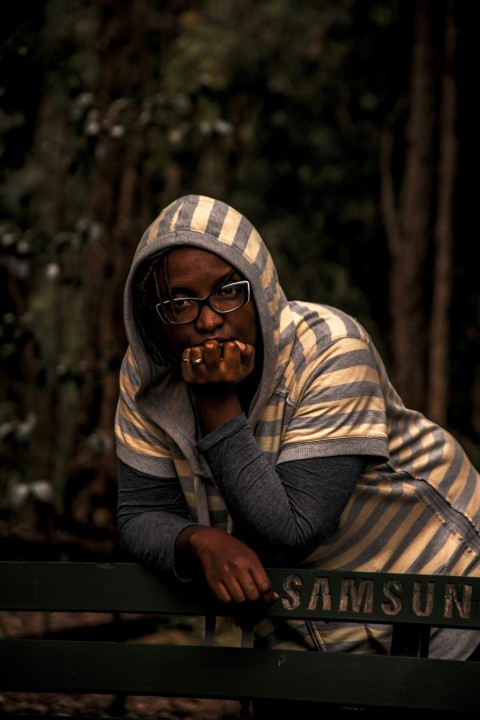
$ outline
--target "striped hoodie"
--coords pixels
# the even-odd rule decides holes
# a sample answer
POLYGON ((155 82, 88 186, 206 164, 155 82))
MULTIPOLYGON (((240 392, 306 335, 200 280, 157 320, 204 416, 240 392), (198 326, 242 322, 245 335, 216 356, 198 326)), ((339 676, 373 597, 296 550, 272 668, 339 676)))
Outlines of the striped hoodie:
MULTIPOLYGON (((333 306, 286 300, 271 257, 258 232, 244 216, 220 201, 191 194, 170 204, 146 230, 136 251, 125 289, 125 323, 129 346, 122 365, 116 423, 117 457, 136 470, 160 478, 179 478, 192 521, 231 530, 227 509, 207 464, 195 447, 198 440, 195 416, 186 385, 179 379, 167 349, 154 331, 160 320, 153 316, 149 321, 156 357, 146 348, 145 333, 140 333, 134 291, 141 273, 169 249, 188 244, 214 253, 238 269, 250 282, 263 340, 263 366, 261 379, 247 418, 257 445, 273 466, 290 460, 341 455, 364 455, 366 466, 335 529, 304 562, 310 567, 345 570, 471 575, 480 575, 480 478, 454 437, 419 413, 406 408, 389 380, 383 364, 368 334, 357 321, 333 306)), ((371 652, 380 645, 388 645, 389 629, 383 626, 344 627, 338 623, 319 623, 320 645, 326 649, 371 652)), ((480 639, 471 634, 440 630, 432 637, 431 654, 446 657, 466 657, 480 639)), ((310 646, 309 634, 301 623, 292 622, 302 642, 310 646)), ((269 625, 259 632, 276 634, 281 644, 282 630, 269 625)))

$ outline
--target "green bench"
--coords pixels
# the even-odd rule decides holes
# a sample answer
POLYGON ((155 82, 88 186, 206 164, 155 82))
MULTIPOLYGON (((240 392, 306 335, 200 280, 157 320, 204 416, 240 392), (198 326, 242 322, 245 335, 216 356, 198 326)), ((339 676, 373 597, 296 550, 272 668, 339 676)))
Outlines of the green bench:
MULTIPOLYGON (((262 616, 302 619, 322 619, 392 623, 394 630, 390 656, 343 654, 243 647, 125 642, 119 627, 118 640, 92 637, 80 639, 20 638, 0 639, 0 692, 90 693, 246 700, 272 698, 333 704, 344 707, 379 709, 409 709, 437 717, 439 710, 453 714, 478 712, 480 704, 480 662, 428 659, 428 638, 431 625, 480 629, 480 578, 442 577, 377 573, 325 572, 301 569, 277 569, 267 571, 281 599, 273 606, 264 610, 262 616)), ((231 608, 215 601, 206 588, 176 585, 162 581, 137 564, 121 563, 116 564, 29 562, 0 562, 0 610, 29 611, 54 611, 141 614, 154 617, 169 616, 243 617, 242 623, 251 624, 253 608, 231 608)))

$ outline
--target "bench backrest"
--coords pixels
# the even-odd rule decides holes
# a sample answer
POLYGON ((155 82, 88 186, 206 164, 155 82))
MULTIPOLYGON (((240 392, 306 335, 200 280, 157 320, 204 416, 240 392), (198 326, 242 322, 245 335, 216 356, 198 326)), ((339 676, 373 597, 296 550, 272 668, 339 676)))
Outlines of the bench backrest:
MULTIPOLYGON (((388 623, 395 627, 391 655, 387 656, 215 647, 42 639, 5 639, 0 641, 0 690, 151 695, 251 699, 272 698, 326 702, 353 706, 411 708, 472 712, 478 709, 480 697, 480 663, 428 659, 428 630, 433 626, 480 629, 480 578, 441 577, 437 576, 339 572, 298 569, 275 569, 267 571, 281 599, 275 605, 262 610, 261 616, 388 623)), ((0 562, 0 610, 77 611, 242 617, 246 625, 261 617, 257 607, 227 606, 215 600, 203 585, 176 585, 158 578, 137 564, 0 562)))

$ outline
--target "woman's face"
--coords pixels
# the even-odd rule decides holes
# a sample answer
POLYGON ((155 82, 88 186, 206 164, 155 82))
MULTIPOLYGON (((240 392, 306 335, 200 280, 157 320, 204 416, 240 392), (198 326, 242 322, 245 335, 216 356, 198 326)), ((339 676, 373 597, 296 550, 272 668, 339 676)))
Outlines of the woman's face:
MULTIPOLYGON (((167 278, 163 263, 159 263, 158 280, 162 300, 167 300, 173 297, 204 298, 224 284, 236 282, 245 279, 231 264, 212 253, 195 247, 181 247, 170 251, 167 260, 167 278)), ((238 340, 254 347, 257 339, 257 313, 252 297, 243 307, 225 314, 218 313, 204 303, 196 320, 180 325, 162 324, 162 331, 177 357, 181 357, 187 348, 202 345, 208 340, 216 340, 220 343, 230 340, 238 340)))

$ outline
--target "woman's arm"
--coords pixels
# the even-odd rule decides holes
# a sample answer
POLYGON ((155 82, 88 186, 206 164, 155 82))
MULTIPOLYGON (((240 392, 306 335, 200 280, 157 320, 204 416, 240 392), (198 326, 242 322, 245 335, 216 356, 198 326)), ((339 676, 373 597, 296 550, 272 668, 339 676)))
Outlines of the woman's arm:
MULTIPOLYGON (((202 572, 207 582, 222 601, 264 600, 271 603, 275 598, 263 565, 282 565, 295 564, 304 558, 318 543, 320 535, 325 534, 335 525, 339 508, 348 492, 348 485, 342 489, 340 477, 343 458, 313 459, 283 463, 278 476, 257 450, 254 442, 248 454, 243 438, 234 434, 233 446, 227 442, 214 455, 224 460, 226 500, 232 505, 232 516, 242 540, 220 529, 193 524, 188 518, 185 502, 177 478, 158 478, 139 472, 120 462, 119 480, 118 520, 122 542, 132 556, 155 570, 172 572, 180 579, 191 579, 202 572), (255 489, 250 497, 237 476, 248 480, 255 489), (335 482, 327 476, 328 466, 335 467, 335 482), (240 448, 242 464, 238 464, 236 448, 240 448), (319 503, 319 487, 323 487, 322 498, 319 503), (228 493, 232 487, 239 492, 228 493)), ((347 465, 351 465, 352 458, 346 458, 347 465)))
POLYGON ((184 498, 177 477, 158 477, 143 473, 119 461, 117 519, 121 542, 128 552, 140 562, 157 571, 166 571, 181 576, 175 565, 175 545, 178 534, 193 523, 189 518, 184 498))
POLYGON ((207 582, 220 599, 226 602, 262 599, 266 602, 272 602, 277 598, 271 587, 269 579, 257 554, 243 542, 220 529, 194 524, 188 519, 187 508, 177 478, 159 478, 138 471, 120 461, 118 486, 118 524, 122 543, 131 555, 154 571, 168 571, 183 580, 190 580, 203 574, 207 582))
POLYGON ((223 425, 200 441, 197 446, 208 462, 215 480, 221 491, 234 522, 235 530, 260 556, 265 564, 280 565, 295 564, 304 560, 336 525, 358 479, 366 459, 357 455, 311 458, 286 462, 273 468, 257 446, 246 418, 240 416, 223 425))

